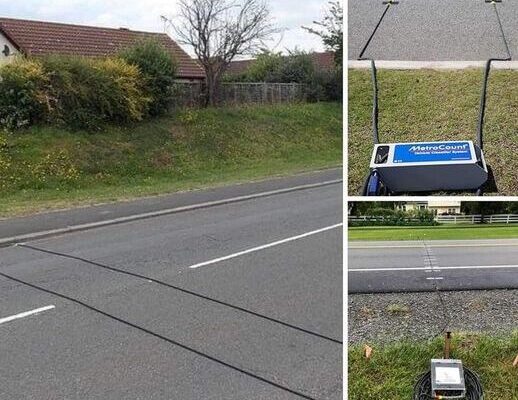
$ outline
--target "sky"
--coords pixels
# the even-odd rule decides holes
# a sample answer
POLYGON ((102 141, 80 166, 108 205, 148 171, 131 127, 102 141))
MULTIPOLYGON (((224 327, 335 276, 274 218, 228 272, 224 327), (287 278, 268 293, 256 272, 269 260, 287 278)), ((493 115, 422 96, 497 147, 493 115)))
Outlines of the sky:
MULTIPOLYGON (((10 0, 0 0, 0 17, 20 18, 118 28, 123 27, 138 30, 164 32, 164 25, 159 16, 164 15, 173 19, 178 13, 177 0, 171 0, 33 0, 14 1, 10 0)), ((275 24, 283 31, 273 39, 269 46, 273 50, 285 52, 289 49, 296 48, 307 51, 324 51, 323 46, 319 37, 302 30, 301 25, 310 26, 313 20, 321 20, 327 5, 327 0, 269 0, 269 4, 275 24)), ((186 51, 192 54, 192 50, 182 45, 186 51)), ((168 33, 174 38, 174 34, 169 29, 168 33)))

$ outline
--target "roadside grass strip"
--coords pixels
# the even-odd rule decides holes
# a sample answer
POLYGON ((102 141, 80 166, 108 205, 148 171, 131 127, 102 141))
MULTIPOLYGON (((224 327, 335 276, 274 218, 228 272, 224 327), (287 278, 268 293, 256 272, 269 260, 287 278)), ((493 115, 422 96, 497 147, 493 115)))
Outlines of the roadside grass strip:
POLYGON ((178 111, 168 116, 130 125, 111 125, 97 132, 75 131, 61 127, 49 126, 37 126, 6 134, 0 133, 0 216, 4 217, 87 204, 125 200, 185 190, 205 188, 342 165, 342 103, 323 103, 309 104, 284 104, 213 108, 178 111))
MULTIPOLYGON (((367 343, 373 350, 370 359, 364 358, 364 344, 350 345, 348 351, 349 364, 348 368, 349 400, 395 400, 412 399, 413 386, 420 375, 428 370, 431 358, 443 358, 443 337, 437 337, 431 341, 399 342, 379 346, 374 343, 367 343)), ((512 364, 518 353, 518 330, 508 336, 495 336, 466 333, 453 334, 451 357, 461 359, 464 365, 480 375, 484 390, 484 398, 490 400, 518 400, 518 368, 512 364)))
POLYGON ((412 240, 452 240, 475 239, 493 239, 518 238, 518 225, 501 225, 490 224, 486 225, 446 225, 426 227, 402 226, 348 227, 348 237, 350 241, 389 241, 412 240))

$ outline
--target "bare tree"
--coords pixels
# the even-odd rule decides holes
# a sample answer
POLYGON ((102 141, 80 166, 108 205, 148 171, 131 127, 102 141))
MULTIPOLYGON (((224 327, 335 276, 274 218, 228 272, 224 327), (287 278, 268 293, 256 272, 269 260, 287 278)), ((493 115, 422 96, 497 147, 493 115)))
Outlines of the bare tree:
POLYGON ((180 16, 178 21, 169 21, 181 43, 192 46, 196 55, 206 74, 207 95, 206 100, 208 105, 215 105, 216 90, 222 75, 229 64, 236 56, 246 54, 253 54, 265 47, 264 43, 279 31, 272 22, 270 11, 266 3, 260 0, 179 0, 180 16))

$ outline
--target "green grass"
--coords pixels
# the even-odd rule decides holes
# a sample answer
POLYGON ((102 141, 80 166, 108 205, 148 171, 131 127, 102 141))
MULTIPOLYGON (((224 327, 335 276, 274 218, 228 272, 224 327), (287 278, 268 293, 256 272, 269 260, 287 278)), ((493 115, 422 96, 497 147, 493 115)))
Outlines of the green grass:
POLYGON ((0 137, 0 216, 8 216, 53 208, 59 208, 91 203, 120 200, 181 190, 206 187, 340 165, 342 160, 342 105, 337 103, 302 104, 186 110, 171 116, 128 126, 111 126, 98 133, 75 131, 47 126, 33 128, 0 137))
MULTIPOLYGON (((348 388, 350 400, 408 400, 412 398, 413 386, 419 376, 429 368, 429 362, 431 358, 441 358, 443 350, 443 338, 438 338, 430 342, 403 342, 381 346, 369 344, 374 349, 370 360, 366 360, 363 354, 363 347, 359 345, 349 346, 348 353, 348 388)), ((453 335, 451 358, 460 358, 464 365, 480 375, 486 400, 518 400, 518 368, 512 366, 513 361, 518 353, 518 331, 511 335, 506 337, 492 337, 485 335, 453 335)))
POLYGON ((348 239, 352 241, 360 240, 365 241, 388 240, 443 240, 484 239, 518 238, 518 226, 510 225, 502 225, 493 224, 489 225, 446 225, 425 227, 401 226, 389 227, 385 226, 365 227, 349 227, 348 232, 348 239))
MULTIPOLYGON (((458 71, 441 71, 421 70, 413 71, 379 70, 379 100, 380 112, 379 129, 381 142, 476 139, 476 130, 482 75, 482 70, 474 69, 458 71)), ((489 79, 484 142, 485 159, 492 169, 496 178, 497 194, 504 195, 517 195, 516 174, 518 167, 518 158, 515 150, 518 139, 518 71, 492 71, 489 79)), ((364 178, 368 171, 372 149, 371 119, 372 99, 370 74, 369 70, 349 70, 349 97, 348 176, 349 194, 354 195, 360 194, 364 178)))

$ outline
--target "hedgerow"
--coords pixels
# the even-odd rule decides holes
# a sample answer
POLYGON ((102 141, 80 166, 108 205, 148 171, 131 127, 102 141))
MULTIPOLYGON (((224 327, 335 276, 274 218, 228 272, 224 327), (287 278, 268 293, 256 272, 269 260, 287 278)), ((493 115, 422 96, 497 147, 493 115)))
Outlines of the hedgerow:
POLYGON ((67 125, 78 129, 99 130, 106 122, 128 122, 141 120, 146 112, 149 102, 149 98, 143 94, 141 86, 142 78, 137 68, 128 64, 123 59, 91 59, 79 57, 61 56, 52 56, 40 60, 49 79, 48 93, 51 103, 52 111, 49 116, 50 122, 67 125))
POLYGON ((14 129, 40 122, 44 120, 49 110, 47 88, 48 90, 48 77, 41 63, 37 61, 20 58, 11 63, 4 66, 0 69, 0 124, 5 129, 14 129))
POLYGON ((175 70, 172 61, 164 60, 163 50, 146 43, 146 52, 138 53, 142 56, 157 54, 158 59, 148 63, 147 67, 137 61, 131 62, 119 57, 97 59, 73 56, 57 55, 34 59, 21 57, 0 68, 0 128, 13 130, 26 126, 44 123, 68 126, 76 129, 99 130, 107 123, 129 123, 162 113, 170 104, 175 70))

